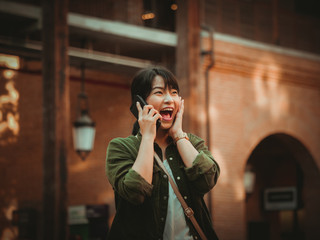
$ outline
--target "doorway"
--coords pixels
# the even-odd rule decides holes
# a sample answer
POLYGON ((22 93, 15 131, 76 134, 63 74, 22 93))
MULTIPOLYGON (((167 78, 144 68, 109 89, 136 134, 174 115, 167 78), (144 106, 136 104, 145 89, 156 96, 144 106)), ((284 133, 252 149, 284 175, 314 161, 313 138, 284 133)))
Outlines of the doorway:
POLYGON ((247 240, 263 239, 268 240, 291 240, 320 239, 320 230, 315 223, 319 223, 320 209, 318 202, 320 201, 320 175, 319 170, 308 150, 301 142, 289 135, 280 133, 271 135, 263 139, 256 147, 251 154, 247 162, 246 169, 246 175, 251 174, 251 178, 253 185, 246 190, 246 210, 247 232, 247 240))

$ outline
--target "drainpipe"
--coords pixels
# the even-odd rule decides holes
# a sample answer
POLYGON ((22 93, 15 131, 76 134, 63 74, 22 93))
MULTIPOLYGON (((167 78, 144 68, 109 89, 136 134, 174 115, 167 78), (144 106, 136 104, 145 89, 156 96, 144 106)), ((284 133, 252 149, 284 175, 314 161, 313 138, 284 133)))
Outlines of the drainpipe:
POLYGON ((209 56, 209 63, 205 71, 205 82, 206 90, 205 94, 206 102, 206 109, 207 113, 206 115, 207 119, 206 123, 207 125, 206 138, 208 147, 210 148, 210 131, 209 104, 209 73, 210 69, 214 66, 214 55, 213 48, 214 40, 213 36, 214 32, 212 28, 209 26, 201 26, 201 28, 207 32, 208 32, 209 38, 209 49, 207 50, 203 50, 201 51, 201 55, 202 57, 207 56, 209 56))
MULTIPOLYGON (((210 137, 211 128, 210 127, 209 102, 209 73, 210 69, 214 66, 214 51, 213 53, 214 45, 214 33, 213 28, 209 27, 211 26, 204 25, 200 27, 202 28, 201 29, 207 32, 209 37, 209 49, 207 50, 201 50, 201 56, 203 57, 208 56, 209 60, 209 63, 206 68, 205 73, 205 92, 206 122, 206 137, 207 145, 210 151, 211 140, 210 137)), ((212 195, 210 191, 208 194, 208 205, 209 211, 212 217, 212 195)))

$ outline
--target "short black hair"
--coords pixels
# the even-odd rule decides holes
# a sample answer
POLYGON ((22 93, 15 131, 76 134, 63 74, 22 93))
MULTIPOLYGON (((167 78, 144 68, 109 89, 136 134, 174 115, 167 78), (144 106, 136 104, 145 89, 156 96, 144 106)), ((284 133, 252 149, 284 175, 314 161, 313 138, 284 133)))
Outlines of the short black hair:
POLYGON ((145 100, 149 95, 152 89, 152 85, 155 77, 160 75, 163 79, 165 84, 165 89, 168 85, 170 87, 169 88, 177 90, 179 93, 179 87, 178 83, 174 74, 167 69, 166 68, 157 66, 158 67, 152 67, 140 70, 134 77, 131 86, 131 96, 132 104, 134 99, 135 95, 139 95, 145 100))

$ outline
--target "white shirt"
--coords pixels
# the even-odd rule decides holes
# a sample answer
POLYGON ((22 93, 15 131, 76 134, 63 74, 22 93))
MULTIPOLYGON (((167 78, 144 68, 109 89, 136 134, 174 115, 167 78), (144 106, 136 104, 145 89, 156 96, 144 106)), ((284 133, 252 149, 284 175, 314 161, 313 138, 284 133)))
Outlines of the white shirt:
MULTIPOLYGON (((190 231, 185 219, 184 212, 180 202, 179 201, 174 192, 170 183, 169 184, 169 190, 167 214, 166 220, 163 237, 164 240, 193 240, 193 238, 190 234, 190 231)), ((175 181, 170 167, 166 159, 163 162, 165 167, 172 178, 175 181)))

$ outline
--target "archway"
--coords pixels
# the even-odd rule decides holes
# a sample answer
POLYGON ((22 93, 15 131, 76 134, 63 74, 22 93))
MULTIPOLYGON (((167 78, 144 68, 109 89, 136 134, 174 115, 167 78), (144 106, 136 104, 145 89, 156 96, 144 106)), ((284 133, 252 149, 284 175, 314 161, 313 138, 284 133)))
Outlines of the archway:
POLYGON ((247 176, 254 176, 254 184, 253 189, 247 188, 246 203, 247 239, 272 240, 303 240, 320 239, 320 228, 316 225, 319 223, 320 209, 319 203, 320 199, 320 174, 312 156, 304 145, 299 141, 291 136, 279 133, 271 135, 263 139, 256 147, 251 154, 247 162, 246 169, 247 176))

